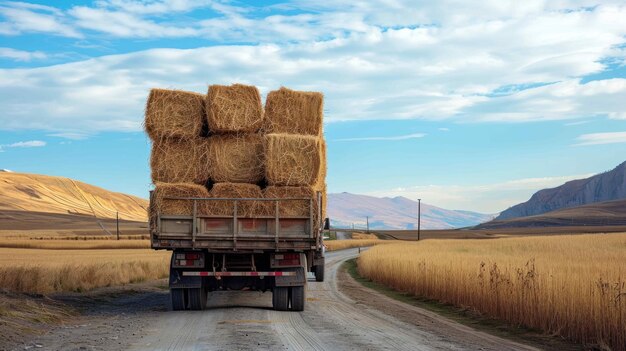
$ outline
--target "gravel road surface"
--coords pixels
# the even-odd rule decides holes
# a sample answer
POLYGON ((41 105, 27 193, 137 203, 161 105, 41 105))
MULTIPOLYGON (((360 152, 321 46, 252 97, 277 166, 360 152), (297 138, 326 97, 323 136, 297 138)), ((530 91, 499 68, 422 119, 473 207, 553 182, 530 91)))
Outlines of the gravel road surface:
POLYGON ((79 297, 65 299, 69 304, 83 305, 84 315, 78 318, 75 325, 56 328, 45 335, 37 338, 18 349, 32 348, 59 350, 246 350, 254 349, 293 350, 530 350, 534 348, 496 337, 456 323, 425 310, 396 301, 359 285, 345 273, 338 270, 342 262, 357 255, 356 249, 327 253, 326 282, 316 282, 311 275, 308 283, 306 308, 304 312, 278 312, 271 309, 271 293, 229 291, 209 293, 209 307, 203 311, 169 311, 169 291, 154 287, 133 292, 92 297, 87 301, 79 297))

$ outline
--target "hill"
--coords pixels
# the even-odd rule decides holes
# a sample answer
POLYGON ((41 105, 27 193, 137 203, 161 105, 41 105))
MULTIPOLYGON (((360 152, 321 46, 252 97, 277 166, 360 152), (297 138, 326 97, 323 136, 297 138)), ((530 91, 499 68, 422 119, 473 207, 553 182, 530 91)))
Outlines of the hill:
MULTIPOLYGON (((366 216, 369 216, 370 229, 412 229, 417 227, 417 202, 403 197, 385 198, 345 193, 328 193, 328 215, 334 227, 350 228, 353 223, 360 228, 365 226, 366 216)), ((421 229, 447 229, 471 226, 490 220, 494 216, 474 212, 449 210, 426 204, 422 202, 421 207, 421 229)))
POLYGON ((541 190, 536 193, 526 202, 514 206, 502 212, 496 219, 498 221, 521 217, 538 215, 557 210, 606 201, 626 199, 626 161, 612 170, 584 179, 574 180, 554 188, 541 190))
POLYGON ((496 220, 478 225, 475 229, 489 229, 510 228, 533 227, 543 227, 566 226, 572 227, 591 226, 626 226, 626 200, 615 200, 602 202, 558 210, 539 215, 522 217, 503 220, 496 220))
POLYGON ((119 212, 119 217, 124 220, 146 222, 148 201, 134 196, 110 191, 78 181, 63 177, 7 172, 0 172, 0 213, 9 214, 14 217, 22 213, 22 218, 25 213, 37 213, 40 217, 42 213, 87 216, 93 216, 103 219, 116 217, 116 212, 119 212))

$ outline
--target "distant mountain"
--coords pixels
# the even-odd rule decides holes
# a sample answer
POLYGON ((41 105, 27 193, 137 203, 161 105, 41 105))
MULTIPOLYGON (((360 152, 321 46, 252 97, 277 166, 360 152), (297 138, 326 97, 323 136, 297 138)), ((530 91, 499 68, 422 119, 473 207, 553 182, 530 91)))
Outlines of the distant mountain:
POLYGON ((148 201, 134 196, 110 191, 78 181, 63 177, 7 172, 0 172, 0 215, 4 212, 12 212, 48 213, 93 216, 100 218, 115 218, 118 212, 120 219, 134 221, 146 221, 148 201))
MULTIPOLYGON (((353 223, 358 227, 364 227, 366 220, 366 216, 369 216, 370 229, 412 229, 417 228, 417 202, 403 197, 385 198, 345 193, 328 193, 328 215, 334 227, 351 227, 353 223)), ((494 216, 474 212, 449 210, 426 204, 422 201, 421 208, 421 229, 447 229, 473 226, 491 220, 494 216)))
POLYGON ((598 202, 623 199, 626 199, 626 161, 612 170, 584 179, 570 181, 556 188, 546 189, 537 192, 526 202, 514 206, 502 212, 495 220, 503 220, 521 217, 539 215, 556 210, 575 207, 598 202))
POLYGON ((613 200, 557 210, 538 215, 521 217, 503 220, 495 220, 475 226, 476 229, 526 228, 531 227, 552 227, 561 226, 578 227, 585 226, 589 227, 594 226, 626 226, 626 200, 613 200))

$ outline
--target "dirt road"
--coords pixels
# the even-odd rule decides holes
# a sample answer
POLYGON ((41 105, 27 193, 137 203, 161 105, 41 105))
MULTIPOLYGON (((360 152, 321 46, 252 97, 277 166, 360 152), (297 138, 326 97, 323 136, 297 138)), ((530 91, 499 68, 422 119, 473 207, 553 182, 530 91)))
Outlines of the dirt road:
POLYGON ((95 310, 87 313, 76 327, 62 327, 36 340, 34 345, 41 346, 45 349, 80 350, 239 350, 258 349, 287 350, 534 350, 529 347, 482 333, 442 318, 430 312, 392 300, 382 295, 361 287, 353 280, 351 286, 338 287, 338 274, 343 279, 351 279, 344 273, 338 272, 341 262, 358 254, 356 249, 327 253, 327 281, 322 283, 309 279, 306 310, 301 313, 272 311, 271 306, 271 293, 245 292, 214 292, 209 295, 208 310, 176 312, 168 311, 168 290, 154 288, 149 291, 138 291, 128 296, 121 295, 96 298, 95 310), (367 303, 368 299, 375 300, 375 304, 367 303), (358 302, 347 295, 356 296, 358 302))

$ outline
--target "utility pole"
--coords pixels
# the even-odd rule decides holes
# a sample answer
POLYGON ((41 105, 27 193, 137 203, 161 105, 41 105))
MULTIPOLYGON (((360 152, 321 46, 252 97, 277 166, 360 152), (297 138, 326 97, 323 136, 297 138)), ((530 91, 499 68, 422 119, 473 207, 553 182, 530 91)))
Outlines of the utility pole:
POLYGON ((366 216, 366 224, 367 232, 369 235, 369 216, 366 216))
POLYGON ((418 234, 417 239, 419 242, 420 238, 421 220, 421 199, 418 199, 418 234))
POLYGON ((116 228, 117 240, 120 240, 119 233, 120 235, 119 230, 119 212, 116 212, 116 228))

